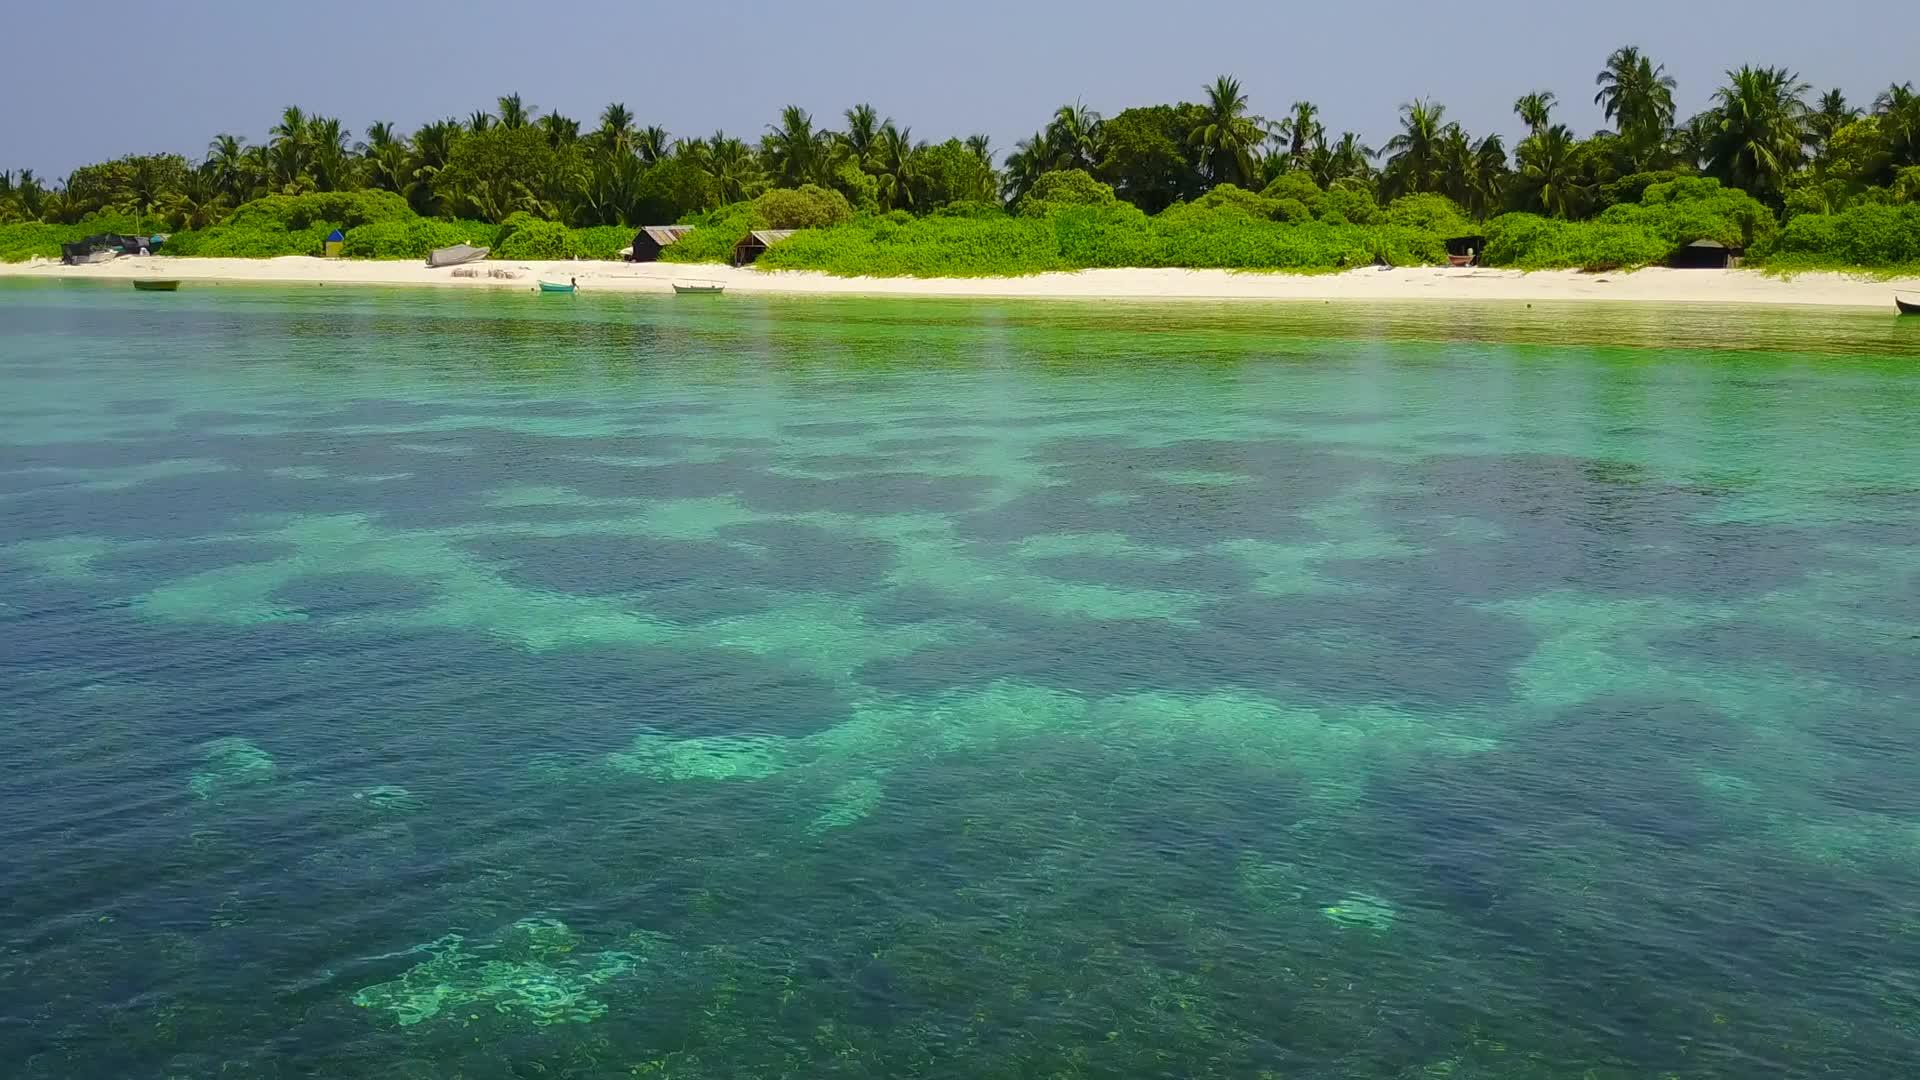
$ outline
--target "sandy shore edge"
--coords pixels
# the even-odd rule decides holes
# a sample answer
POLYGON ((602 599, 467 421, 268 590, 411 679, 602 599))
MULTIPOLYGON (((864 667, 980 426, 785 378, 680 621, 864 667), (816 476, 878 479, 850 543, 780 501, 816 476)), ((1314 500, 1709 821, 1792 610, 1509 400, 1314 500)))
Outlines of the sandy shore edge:
POLYGON ((287 257, 268 259, 171 258, 125 257, 106 263, 72 267, 53 263, 0 264, 0 277, 113 281, 154 277, 213 283, 410 286, 533 290, 539 281, 578 280, 581 292, 670 293, 674 282, 718 282, 736 294, 963 297, 1106 300, 1445 301, 1618 302, 1882 308, 1891 312, 1895 293, 1920 299, 1920 278, 1873 280, 1829 272, 1778 278, 1755 271, 1648 269, 1627 273, 1435 268, 1362 269, 1336 274, 1313 275, 1165 269, 1112 269, 1003 278, 843 278, 818 273, 650 263, 499 261, 476 263, 482 277, 455 277, 453 268, 432 269, 418 263, 287 257), (514 274, 510 279, 484 276, 494 269, 514 274))

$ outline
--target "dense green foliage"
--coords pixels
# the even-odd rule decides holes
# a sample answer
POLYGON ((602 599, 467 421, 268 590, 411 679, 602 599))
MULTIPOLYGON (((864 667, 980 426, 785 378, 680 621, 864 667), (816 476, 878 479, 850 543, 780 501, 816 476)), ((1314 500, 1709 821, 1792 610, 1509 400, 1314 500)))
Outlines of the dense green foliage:
POLYGON ((1588 270, 1603 270, 1643 266, 1666 261, 1674 247, 1640 225, 1591 221, 1573 222, 1517 212, 1496 218, 1488 226, 1488 244, 1483 256, 1488 264, 1529 270, 1573 267, 1588 270))
POLYGON ((392 259, 423 259, 434 249, 463 244, 490 246, 497 227, 483 222, 415 218, 409 220, 376 222, 347 230, 341 254, 351 258, 392 259))
POLYGON ((1379 151, 1351 131, 1331 134, 1314 102, 1296 101, 1274 121, 1255 114, 1243 84, 1226 75, 1201 88, 1200 101, 1139 105, 1106 118, 1080 101, 1062 107, 999 163, 984 135, 927 143, 865 103, 846 110, 836 130, 790 105, 755 144, 723 133, 675 140, 614 102, 593 127, 506 95, 494 110, 425 124, 410 135, 374 122, 359 142, 338 120, 287 107, 260 144, 220 134, 197 163, 169 154, 130 156, 78 168, 52 187, 28 170, 0 175, 1 258, 55 254, 64 229, 104 215, 139 216, 151 230, 178 233, 172 254, 313 254, 331 227, 346 229, 352 257, 413 258, 443 239, 474 240, 477 223, 505 223, 523 215, 551 227, 503 229, 492 242, 504 258, 612 257, 638 225, 685 221, 702 227, 665 256, 674 262, 725 259, 748 228, 833 229, 836 239, 801 239, 768 266, 816 256, 823 266, 853 267, 856 251, 931 274, 949 251, 952 273, 1013 272, 1040 265, 1110 265, 1127 252, 1152 264, 1334 268, 1369 252, 1376 259, 1432 261, 1436 239, 1499 234, 1486 259, 1515 267, 1635 265, 1663 261, 1675 246, 1706 237, 1748 250, 1751 259, 1876 268, 1898 264, 1907 217, 1890 209, 1920 202, 1920 92, 1895 82, 1863 110, 1834 90, 1819 98, 1788 68, 1745 66, 1726 72, 1707 110, 1685 119, 1676 114, 1678 80, 1639 48, 1620 48, 1605 58, 1593 98, 1614 128, 1582 137, 1554 119, 1555 93, 1536 89, 1515 100, 1520 137, 1469 134, 1436 99, 1408 101, 1379 151), (1009 222, 1008 217, 1052 223, 1051 240, 1009 222))
POLYGON ((155 223, 151 219, 141 220, 132 215, 109 214, 86 218, 73 224, 57 224, 38 222, 18 222, 0 225, 0 262, 24 262, 35 257, 56 258, 60 257, 62 244, 76 242, 96 234, 145 235, 155 223))
POLYGON ((1920 203, 1899 206, 1861 205, 1833 214, 1804 215, 1793 218, 1761 252, 1768 265, 1783 269, 1842 269, 1860 267, 1882 270, 1920 270, 1920 203))

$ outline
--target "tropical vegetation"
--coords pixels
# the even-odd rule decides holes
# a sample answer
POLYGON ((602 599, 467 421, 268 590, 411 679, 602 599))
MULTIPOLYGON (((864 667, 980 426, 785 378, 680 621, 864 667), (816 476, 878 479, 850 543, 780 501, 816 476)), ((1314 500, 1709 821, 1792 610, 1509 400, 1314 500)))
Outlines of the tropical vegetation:
POLYGON ((1637 46, 1609 53, 1594 79, 1594 98, 1610 128, 1582 135, 1555 119, 1556 91, 1533 89, 1514 101, 1519 134, 1471 133, 1434 97, 1406 102, 1391 136, 1377 149, 1352 130, 1334 132, 1318 103, 1296 100, 1275 120, 1255 114, 1240 80, 1222 74, 1190 101, 1135 106, 1106 117, 1082 101, 1064 105, 1002 157, 981 134, 932 142, 866 103, 827 121, 791 105, 754 140, 723 133, 676 138, 615 102, 587 123, 507 95, 465 118, 433 121, 410 133, 378 121, 357 136, 338 119, 287 107, 260 142, 221 133, 194 162, 175 154, 136 155, 81 167, 51 185, 29 169, 0 173, 0 260, 58 255, 60 244, 94 233, 167 232, 172 255, 316 255, 329 232, 344 229, 346 257, 413 259, 448 243, 482 243, 503 258, 613 258, 640 224, 686 222, 696 229, 665 256, 676 261, 723 260, 747 228, 802 229, 768 253, 764 265, 848 273, 987 274, 1118 265, 1324 270, 1374 263, 1442 262, 1447 242, 1473 236, 1491 265, 1609 267, 1661 263, 1684 244, 1713 239, 1772 266, 1899 268, 1920 264, 1920 98, 1911 82, 1894 83, 1862 107, 1835 89, 1819 95, 1790 68, 1747 65, 1725 73, 1704 112, 1679 116, 1676 76, 1637 46))

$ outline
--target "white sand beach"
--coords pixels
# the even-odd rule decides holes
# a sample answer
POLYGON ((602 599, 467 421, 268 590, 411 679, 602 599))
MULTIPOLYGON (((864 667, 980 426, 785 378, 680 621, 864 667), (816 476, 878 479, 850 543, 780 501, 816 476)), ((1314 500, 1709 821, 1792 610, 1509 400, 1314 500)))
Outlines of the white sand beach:
POLYGON ((1244 273, 1220 270, 1116 269, 991 278, 844 278, 817 273, 663 263, 495 261, 470 264, 479 277, 454 276, 460 268, 430 268, 415 262, 338 260, 304 257, 261 259, 125 257, 101 264, 68 267, 55 263, 0 264, 0 276, 72 280, 176 279, 194 282, 534 289, 539 281, 578 281, 581 292, 668 293, 674 283, 719 282, 731 293, 778 294, 1088 299, 1337 301, 1350 300, 1521 301, 1532 302, 1615 301, 1645 303, 1795 305, 1891 309, 1895 293, 1920 297, 1920 279, 1880 280, 1830 273, 1778 277, 1751 270, 1647 270, 1601 273, 1424 267, 1356 270, 1335 274, 1244 273), (512 278, 488 277, 489 271, 507 271, 512 278))

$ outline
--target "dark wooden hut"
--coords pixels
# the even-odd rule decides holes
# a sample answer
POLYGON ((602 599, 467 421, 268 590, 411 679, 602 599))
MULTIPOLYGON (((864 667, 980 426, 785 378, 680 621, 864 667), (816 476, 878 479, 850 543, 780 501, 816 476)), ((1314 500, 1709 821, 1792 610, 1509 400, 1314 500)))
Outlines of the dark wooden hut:
POLYGON ((789 229, 753 230, 735 245, 733 263, 736 267, 750 264, 756 260, 771 246, 789 237, 797 230, 789 229))
POLYGON ((658 260, 662 249, 677 242, 692 231, 693 226, 677 225, 652 225, 643 227, 636 233, 628 259, 633 262, 649 262, 658 260))
POLYGON ((1736 267, 1741 263, 1742 251, 1711 239, 1701 239, 1684 246, 1676 251, 1670 259, 1669 266, 1678 269, 1726 269, 1736 267))

